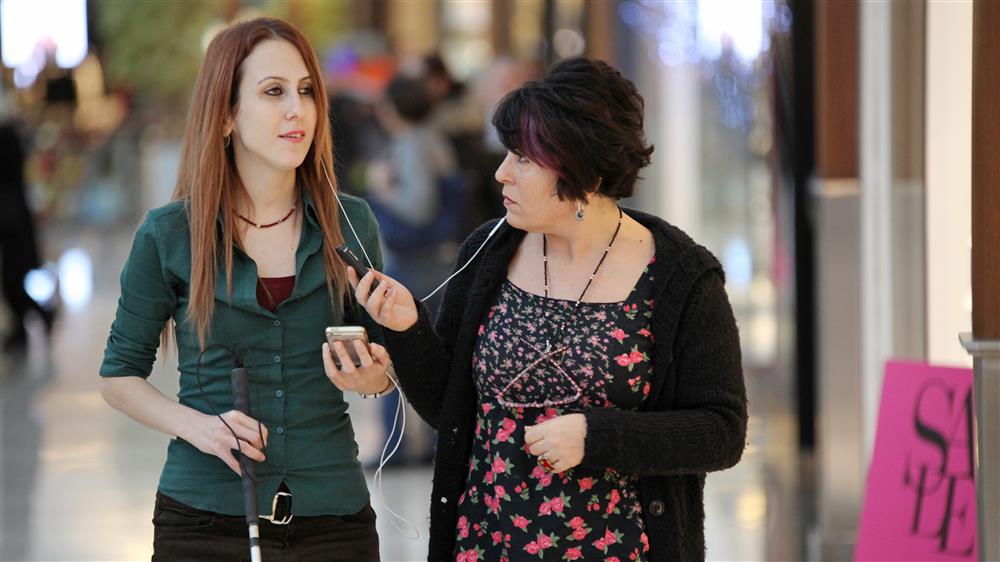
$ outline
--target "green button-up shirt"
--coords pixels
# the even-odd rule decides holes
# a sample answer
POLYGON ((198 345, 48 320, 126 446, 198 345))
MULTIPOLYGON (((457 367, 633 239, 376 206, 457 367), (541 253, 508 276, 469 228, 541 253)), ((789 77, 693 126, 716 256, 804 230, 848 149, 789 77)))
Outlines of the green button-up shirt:
MULTIPOLYGON (((255 262, 237 248, 234 252, 232 297, 228 293, 224 268, 219 266, 215 291, 215 307, 206 345, 220 344, 236 348, 249 372, 252 415, 269 428, 266 461, 257 465, 259 507, 262 514, 270 514, 272 498, 282 480, 293 492, 293 514, 306 516, 354 514, 370 500, 344 395, 325 377, 321 351, 326 326, 361 323, 373 341, 382 341, 381 329, 356 304, 347 306, 336 297, 331 304, 321 248, 323 241, 313 200, 303 194, 304 220, 296 257, 295 286, 289 298, 272 313, 256 302, 258 276, 255 262)), ((150 211, 136 235, 131 253, 121 273, 121 294, 99 375, 149 377, 162 330, 169 319, 174 318, 180 378, 179 403, 212 415, 232 409, 230 372, 234 365, 230 351, 211 347, 201 357, 195 328, 185 321, 188 308, 191 259, 189 224, 182 202, 175 202, 150 211), (203 395, 196 381, 196 368, 202 381, 203 395)), ((193 507, 223 514, 243 514, 240 478, 217 457, 203 453, 182 439, 172 439, 158 489, 163 493, 193 507)), ((363 260, 359 237, 377 269, 382 268, 377 225, 369 206, 360 199, 341 195, 344 207, 340 216, 344 239, 363 260), (357 232, 357 239, 344 219, 345 210, 357 232)))

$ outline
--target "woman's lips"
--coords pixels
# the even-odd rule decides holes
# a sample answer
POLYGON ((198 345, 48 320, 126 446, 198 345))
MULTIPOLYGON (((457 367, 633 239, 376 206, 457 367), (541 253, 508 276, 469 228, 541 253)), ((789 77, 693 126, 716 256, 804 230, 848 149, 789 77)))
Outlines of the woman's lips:
POLYGON ((278 136, 278 137, 290 142, 297 143, 303 142, 306 138, 305 132, 300 130, 301 131, 291 131, 287 133, 278 136))

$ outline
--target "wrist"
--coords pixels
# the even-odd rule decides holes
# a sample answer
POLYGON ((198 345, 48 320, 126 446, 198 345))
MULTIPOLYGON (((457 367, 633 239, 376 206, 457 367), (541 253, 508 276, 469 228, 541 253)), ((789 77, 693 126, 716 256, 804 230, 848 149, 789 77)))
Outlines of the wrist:
POLYGON ((200 433, 197 428, 210 416, 192 408, 188 417, 176 428, 174 433, 176 437, 189 443, 193 443, 194 437, 200 433))
POLYGON ((371 393, 363 393, 359 392, 360 396, 365 399, 372 398, 379 398, 388 394, 393 390, 394 386, 393 380, 388 374, 388 367, 385 373, 385 384, 381 389, 371 393))

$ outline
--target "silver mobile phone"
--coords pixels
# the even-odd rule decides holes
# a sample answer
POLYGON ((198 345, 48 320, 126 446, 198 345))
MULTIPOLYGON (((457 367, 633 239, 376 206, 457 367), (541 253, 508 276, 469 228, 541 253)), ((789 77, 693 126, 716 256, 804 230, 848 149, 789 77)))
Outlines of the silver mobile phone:
POLYGON ((340 357, 333 349, 333 343, 336 341, 343 341, 351 359, 356 367, 360 367, 361 362, 353 343, 354 340, 361 340, 366 346, 370 346, 364 326, 332 326, 325 329, 326 338, 331 348, 331 355, 338 369, 342 367, 340 357))

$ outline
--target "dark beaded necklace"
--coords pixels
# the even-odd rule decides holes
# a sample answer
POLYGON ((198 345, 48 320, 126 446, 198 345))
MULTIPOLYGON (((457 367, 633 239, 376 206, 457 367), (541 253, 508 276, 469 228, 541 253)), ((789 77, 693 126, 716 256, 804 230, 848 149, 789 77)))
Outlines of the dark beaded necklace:
MULTIPOLYGON (((593 282, 598 272, 606 259, 608 254, 620 231, 624 217, 621 209, 619 206, 619 217, 617 225, 613 235, 608 245, 583 290, 574 304, 569 316, 560 324, 559 329, 558 337, 553 339, 559 340, 566 325, 575 315, 586 293, 593 282)), ((545 297, 549 298, 549 280, 547 250, 547 238, 543 233, 543 255, 544 289, 545 297)), ((546 353, 551 349, 551 341, 546 342, 546 353)))
POLYGON ((260 229, 273 227, 278 225, 284 222, 290 218, 295 211, 296 207, 294 204, 292 207, 284 217, 278 220, 271 223, 265 224, 258 224, 244 216, 242 214, 236 213, 239 218, 251 225, 256 227, 260 229))

